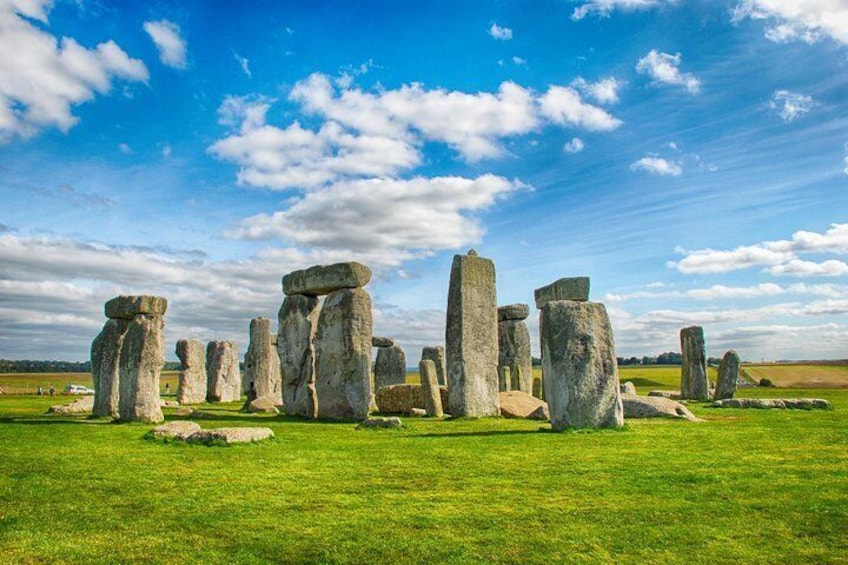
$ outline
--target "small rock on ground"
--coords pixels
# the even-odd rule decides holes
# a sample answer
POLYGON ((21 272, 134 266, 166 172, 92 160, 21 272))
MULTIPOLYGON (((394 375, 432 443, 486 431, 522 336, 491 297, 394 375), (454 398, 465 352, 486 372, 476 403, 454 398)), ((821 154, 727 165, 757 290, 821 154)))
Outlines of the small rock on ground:
POLYGON ((165 423, 157 426, 151 431, 154 438, 159 439, 187 440, 188 438, 201 431, 201 427, 197 423, 183 420, 178 420, 165 423))
POLYGON ((707 406, 711 408, 743 408, 766 409, 800 409, 804 410, 821 409, 833 409, 829 401, 823 399, 807 398, 762 399, 742 398, 718 400, 707 406))
POLYGON ((403 426, 401 419, 397 417, 390 417, 386 418, 376 417, 369 417, 360 423, 356 428, 367 428, 376 429, 385 428, 383 429, 399 428, 403 426))
POLYGON ((94 405, 94 396, 85 396, 65 405, 56 405, 52 406, 48 409, 48 413, 57 414, 82 414, 91 412, 94 405))
POLYGON ((670 399, 661 397, 643 397, 632 395, 621 395, 623 406, 625 419, 631 418, 635 419, 642 418, 664 418, 685 419, 691 421, 702 421, 689 411, 685 406, 680 403, 670 399))

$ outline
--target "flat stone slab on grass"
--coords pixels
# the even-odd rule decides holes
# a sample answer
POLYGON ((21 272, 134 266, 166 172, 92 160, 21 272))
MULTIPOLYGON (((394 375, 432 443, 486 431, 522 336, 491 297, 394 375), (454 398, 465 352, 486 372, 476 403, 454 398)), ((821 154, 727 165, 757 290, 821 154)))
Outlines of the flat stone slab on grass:
POLYGON ((658 397, 665 398, 673 400, 681 400, 682 398, 680 391, 667 391, 653 390, 648 393, 647 397, 658 397))
POLYGON ((202 430, 190 436, 187 440, 192 443, 200 443, 209 444, 222 442, 228 445, 240 443, 251 443, 266 440, 274 437, 274 433, 270 428, 258 427, 227 427, 207 430, 202 430))
POLYGON ((104 308, 106 317, 112 319, 132 319, 139 314, 157 315, 161 316, 164 315, 167 309, 167 299, 163 297, 144 295, 132 296, 122 295, 107 301, 104 308))
POLYGON ((710 408, 742 408, 765 409, 800 409, 804 410, 821 409, 828 410, 833 408, 830 402, 824 399, 804 398, 763 399, 741 398, 737 399, 728 399, 718 400, 706 406, 710 408))
POLYGON ((500 411, 502 416, 506 418, 519 418, 545 420, 550 420, 547 403, 526 393, 519 391, 507 391, 499 393, 500 411))
POLYGON ((397 417, 382 418, 380 417, 369 417, 361 422, 357 427, 357 429, 365 428, 366 429, 392 429, 401 428, 403 425, 401 419, 397 417))
POLYGON ((333 291, 348 288, 359 288, 365 286, 370 281, 372 273, 369 267, 357 262, 346 262, 329 265, 317 265, 304 270, 293 271, 284 276, 282 280, 284 294, 288 296, 299 294, 313 296, 326 295, 333 291))
MULTIPOLYGON (((384 413, 390 413, 411 414, 413 408, 426 409, 425 405, 423 387, 419 384, 397 384, 383 387, 377 390, 375 395, 375 399, 379 412, 384 413)), ((443 407, 447 406, 448 398, 448 393, 447 388, 443 386, 439 386, 439 392, 443 407)))
POLYGON ((565 300, 585 302, 588 301, 589 295, 590 281, 589 277, 573 277, 569 278, 562 278, 546 286, 535 289, 534 296, 537 309, 542 309, 547 302, 565 300))
POLYGON ((195 434, 201 431, 200 425, 194 422, 183 420, 176 420, 159 425, 154 428, 151 433, 154 438, 159 439, 186 440, 195 434))
POLYGON ((695 416, 685 406, 680 403, 670 399, 661 397, 651 396, 646 397, 626 394, 621 395, 624 412, 625 421, 629 419, 652 418, 662 418, 683 419, 695 422, 703 421, 695 416))
POLYGON ((51 406, 46 413, 53 414, 80 414, 89 413, 92 411, 94 404, 94 396, 85 396, 65 405, 57 405, 51 406))
POLYGON ((279 410, 277 406, 277 400, 270 396, 264 396, 255 399, 248 403, 244 408, 245 411, 252 413, 262 413, 279 414, 279 410))

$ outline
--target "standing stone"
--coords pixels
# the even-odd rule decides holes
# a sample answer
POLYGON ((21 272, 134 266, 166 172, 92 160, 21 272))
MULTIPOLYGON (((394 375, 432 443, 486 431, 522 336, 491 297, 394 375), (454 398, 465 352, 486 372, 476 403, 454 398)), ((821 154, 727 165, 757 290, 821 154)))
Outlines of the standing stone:
POLYGON ((498 384, 499 392, 510 391, 512 390, 511 385, 511 374, 510 367, 501 365, 498 368, 498 384))
POLYGON ((714 398, 715 400, 732 399, 736 391, 740 364, 740 360, 738 355, 735 351, 731 350, 725 353, 720 363, 716 388, 714 398))
POLYGON ((207 400, 211 402, 230 402, 239 401, 242 389, 237 346, 233 341, 210 341, 207 346, 206 355, 207 383, 207 400))
POLYGON ((314 344, 316 362, 315 389, 318 400, 318 418, 363 420, 367 416, 371 397, 371 382, 372 322, 371 297, 363 288, 333 290, 326 298, 320 313, 314 344))
POLYGON ((426 346, 422 350, 421 360, 430 360, 434 362, 436 369, 438 384, 441 386, 447 386, 445 363, 445 351, 443 346, 426 346))
POLYGON ((419 371, 426 414, 430 417, 442 418, 444 414, 441 400, 441 396, 437 379, 436 364, 431 360, 422 360, 419 364, 419 371))
POLYGON ((699 326, 690 326, 680 330, 680 337, 682 358, 681 377, 681 398, 703 401, 709 400, 709 386, 706 369, 705 345, 703 328, 699 326))
POLYGON ((498 368, 497 303, 495 281, 495 268, 492 260, 479 257, 472 249, 467 255, 456 255, 453 260, 448 295, 446 329, 446 359, 450 405, 450 413, 455 417, 475 417, 496 416, 500 415, 498 389, 498 368))
POLYGON ((121 350, 120 360, 119 407, 119 418, 123 421, 136 421, 154 423, 162 421, 164 417, 161 410, 161 400, 159 394, 160 375, 164 364, 164 345, 163 334, 164 322, 161 315, 139 314, 129 324, 121 350))
POLYGON ((525 319, 529 314, 529 306, 525 304, 517 304, 498 308, 498 337, 499 351, 498 366, 509 368, 510 380, 507 388, 501 388, 501 391, 510 390, 517 390, 528 394, 532 394, 532 363, 530 334, 525 319))
POLYGON ((126 319, 109 319, 100 334, 93 340, 91 350, 91 371, 95 392, 94 403, 92 413, 95 417, 118 417, 119 413, 120 354, 129 323, 126 319))
POLYGON ((545 303, 549 301, 559 301, 563 300, 576 301, 588 301, 589 295, 590 281, 589 277, 572 277, 570 278, 562 278, 547 286, 536 289, 534 292, 535 301, 537 309, 542 309, 545 303))
POLYGON ((246 393, 252 386, 257 398, 267 398, 277 404, 283 404, 280 365, 280 359, 275 344, 276 339, 271 332, 271 323, 269 319, 259 317, 251 320, 249 328, 250 341, 245 357, 245 371, 243 380, 246 393))
POLYGON ((181 362, 182 368, 179 375, 177 395, 177 401, 182 405, 203 403, 206 399, 207 389, 206 358, 203 344, 198 340, 188 340, 182 339, 176 343, 176 353, 181 362))
POLYGON ((287 296, 302 294, 312 296, 325 295, 337 290, 348 288, 359 288, 364 286, 370 281, 372 273, 368 267, 357 262, 345 262, 326 266, 322 265, 314 266, 304 270, 294 271, 284 276, 282 280, 283 290, 287 296))
POLYGON ((279 311, 279 327, 277 341, 277 347, 281 370, 283 403, 287 414, 312 419, 317 418, 317 398, 315 394, 315 357, 313 343, 320 312, 320 300, 314 296, 298 295, 290 295, 285 298, 279 311))
POLYGON ((376 359, 374 364, 375 386, 377 390, 382 387, 397 384, 402 384, 406 382, 406 360, 404 351, 400 346, 394 345, 389 347, 378 347, 376 359))
POLYGON ((548 301, 542 309, 540 321, 545 398, 549 404, 552 428, 555 432, 571 427, 613 427, 623 425, 624 419, 612 330, 604 305, 599 303, 568 301, 548 301))

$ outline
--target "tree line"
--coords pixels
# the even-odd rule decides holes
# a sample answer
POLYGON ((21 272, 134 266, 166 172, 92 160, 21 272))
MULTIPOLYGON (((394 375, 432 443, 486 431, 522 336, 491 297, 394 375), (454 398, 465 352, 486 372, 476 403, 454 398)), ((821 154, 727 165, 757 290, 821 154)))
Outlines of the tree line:
MULTIPOLYGON (((84 373, 91 372, 91 366, 90 361, 83 362, 31 360, 12 360, 0 359, 0 373, 84 373)), ((166 362, 163 369, 167 371, 174 370, 180 370, 181 366, 180 362, 166 362)))

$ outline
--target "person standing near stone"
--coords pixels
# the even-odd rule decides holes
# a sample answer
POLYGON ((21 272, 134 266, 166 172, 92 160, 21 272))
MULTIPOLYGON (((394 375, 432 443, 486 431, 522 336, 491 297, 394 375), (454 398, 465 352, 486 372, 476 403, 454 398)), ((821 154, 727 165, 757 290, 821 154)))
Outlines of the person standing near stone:
POLYGON ((729 350, 724 355, 720 363, 718 374, 718 380, 715 391, 714 400, 730 399, 734 397, 737 386, 740 361, 738 354, 733 350, 729 350))
POLYGON ((206 357, 207 385, 207 401, 214 402, 234 402, 240 399, 242 388, 237 345, 231 341, 211 341, 207 344, 206 357))
POLYGON ((524 320, 529 316, 529 306, 525 304, 513 304, 498 308, 499 371, 506 367, 508 372, 509 382, 505 382, 503 387, 500 387, 501 391, 514 390, 532 394, 532 361, 529 328, 524 320))
POLYGON ((703 328, 699 326, 691 326, 680 329, 681 354, 682 358, 681 377, 681 399, 704 401, 709 400, 709 386, 706 368, 705 342, 703 328))
POLYGON ((374 366, 374 375, 375 389, 396 384, 402 384, 406 382, 406 358, 403 349, 395 343, 393 339, 381 337, 374 337, 372 340, 372 345, 377 348, 377 354, 374 366))
POLYGON ((465 255, 455 255, 452 264, 448 294, 446 328, 446 362, 450 410, 451 416, 475 418, 500 415, 498 388, 498 361, 497 302, 495 280, 495 267, 492 260, 479 257, 473 248, 465 255))
POLYGON ((194 339, 190 340, 180 339, 176 345, 176 353, 181 362, 181 370, 179 375, 177 393, 177 400, 181 405, 199 404, 205 401, 207 393, 207 382, 205 349, 201 341, 194 339))
POLYGON ((249 330, 250 341, 245 357, 244 382, 248 390, 251 385, 255 391, 257 399, 266 397, 278 405, 283 404, 281 378, 280 361, 275 343, 276 339, 271 333, 271 322, 265 318, 259 317, 251 320, 249 330))

